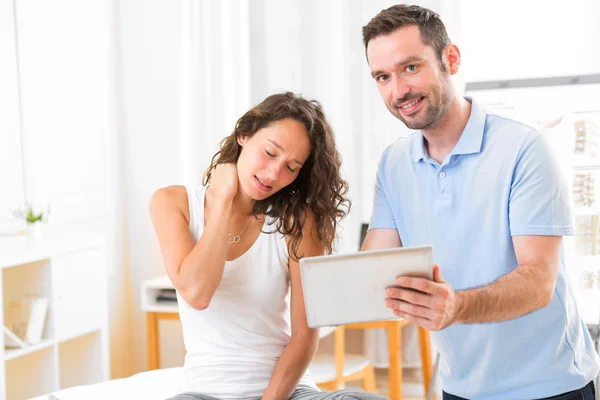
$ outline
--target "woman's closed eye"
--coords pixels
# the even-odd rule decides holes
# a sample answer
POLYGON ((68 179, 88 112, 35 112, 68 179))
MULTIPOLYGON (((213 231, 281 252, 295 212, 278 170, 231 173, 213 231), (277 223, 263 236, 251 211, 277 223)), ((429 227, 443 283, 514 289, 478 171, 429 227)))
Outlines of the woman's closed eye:
MULTIPOLYGON (((272 153, 267 149, 265 149, 265 153, 268 157, 272 158, 276 158, 277 156, 276 154, 272 153)), ((298 170, 294 168, 293 168, 288 165, 286 165, 287 169, 292 173, 294 173, 298 170)))

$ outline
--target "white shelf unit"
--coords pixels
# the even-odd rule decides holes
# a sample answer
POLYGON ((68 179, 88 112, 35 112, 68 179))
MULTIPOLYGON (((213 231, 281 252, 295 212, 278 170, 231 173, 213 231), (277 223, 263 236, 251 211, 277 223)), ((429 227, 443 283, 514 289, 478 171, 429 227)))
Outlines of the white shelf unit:
POLYGON ((173 289, 174 287, 167 275, 144 281, 141 286, 141 307, 144 312, 152 312, 175 313, 179 313, 177 302, 160 302, 155 299, 163 289, 173 289))
POLYGON ((0 323, 4 324, 4 315, 10 300, 32 296, 49 298, 49 304, 42 341, 22 349, 4 348, 4 334, 0 335, 0 400, 20 400, 39 396, 72 386, 101 382, 109 379, 109 337, 107 307, 107 271, 104 245, 102 239, 73 235, 73 237, 56 237, 31 240, 25 237, 0 237, 0 323))

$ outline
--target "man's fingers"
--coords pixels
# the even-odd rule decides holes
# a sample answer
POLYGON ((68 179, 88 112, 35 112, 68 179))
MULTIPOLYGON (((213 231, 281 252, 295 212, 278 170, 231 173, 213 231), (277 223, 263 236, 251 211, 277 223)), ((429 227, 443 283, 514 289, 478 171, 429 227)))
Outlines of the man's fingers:
POLYGON ((402 301, 394 299, 386 299, 386 306, 396 311, 402 312, 422 318, 431 319, 435 318, 436 314, 432 309, 402 301))
MULTIPOLYGON (((428 294, 434 296, 438 296, 447 297, 449 291, 446 283, 438 272, 438 278, 441 282, 437 282, 422 278, 406 277, 398 278, 396 282, 399 287, 396 288, 400 289, 411 289, 428 294)), ((393 287, 387 288, 392 289, 393 287)))
POLYGON ((406 302, 427 307, 432 308, 433 304, 433 297, 429 294, 424 293, 416 290, 407 289, 403 288, 387 288, 386 291, 386 297, 388 298, 402 300, 406 302))
POLYGON ((429 330, 435 330, 434 324, 433 324, 431 320, 408 313, 400 311, 394 311, 394 314, 398 316, 399 317, 406 319, 415 324, 429 330))
POLYGON ((406 319, 413 323, 431 331, 438 331, 443 328, 442 321, 438 318, 427 318, 422 316, 399 310, 393 310, 394 314, 398 316, 406 319))

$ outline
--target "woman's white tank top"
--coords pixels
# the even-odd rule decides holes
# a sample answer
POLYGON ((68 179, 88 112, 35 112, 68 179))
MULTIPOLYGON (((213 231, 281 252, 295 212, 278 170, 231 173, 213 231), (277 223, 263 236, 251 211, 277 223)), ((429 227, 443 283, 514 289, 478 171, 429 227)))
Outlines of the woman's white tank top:
MULTIPOLYGON (((288 267, 288 251, 285 238, 279 233, 261 233, 254 244, 239 258, 225 263, 223 277, 208 307, 201 311, 189 306, 178 293, 178 302, 186 353, 184 366, 185 384, 180 392, 193 392, 206 394, 223 399, 236 399, 262 396, 267 387, 279 357, 290 340, 290 306, 289 302, 290 278, 288 267)), ((206 188, 187 187, 190 218, 189 228, 195 243, 199 240, 204 230, 204 201, 206 188)), ((316 388, 308 370, 298 385, 316 388)), ((263 230, 270 229, 266 224, 263 230)))

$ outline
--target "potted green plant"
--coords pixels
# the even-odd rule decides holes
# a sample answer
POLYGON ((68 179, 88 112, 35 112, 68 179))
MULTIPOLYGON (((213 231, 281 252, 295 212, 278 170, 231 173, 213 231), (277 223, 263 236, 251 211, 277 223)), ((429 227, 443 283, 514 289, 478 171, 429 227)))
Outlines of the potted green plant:
POLYGON ((35 212, 31 206, 27 212, 26 218, 27 226, 27 236, 30 237, 37 238, 41 237, 42 233, 41 221, 43 220, 44 214, 42 210, 38 213, 35 212))
POLYGON ((25 220, 26 224, 26 236, 33 238, 37 238, 41 237, 42 233, 42 222, 46 221, 49 213, 50 209, 49 205, 45 207, 36 207, 30 204, 26 204, 21 208, 13 211, 16 218, 25 220))

